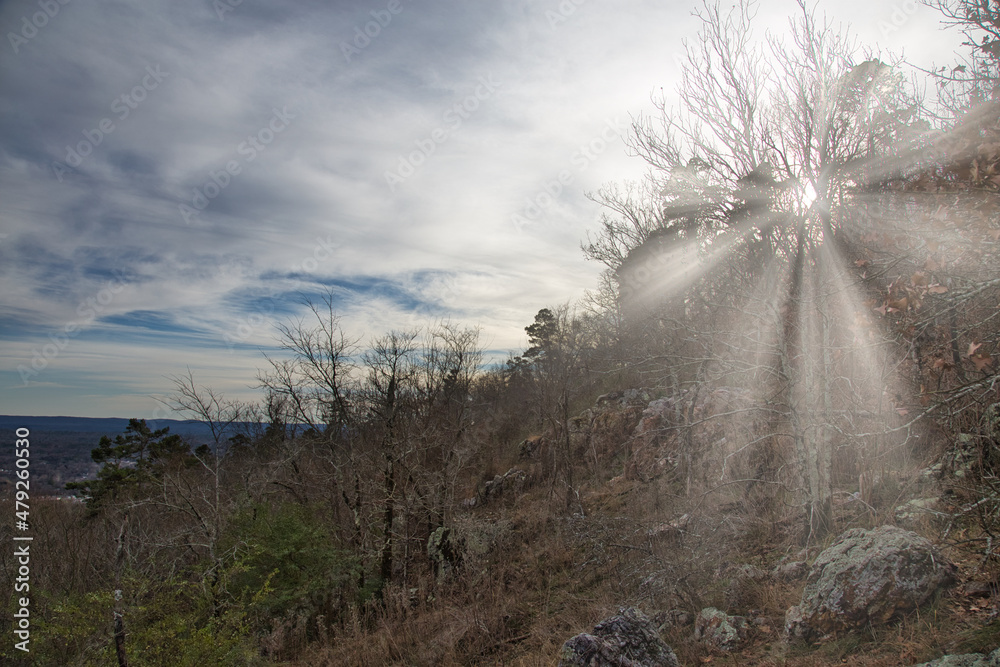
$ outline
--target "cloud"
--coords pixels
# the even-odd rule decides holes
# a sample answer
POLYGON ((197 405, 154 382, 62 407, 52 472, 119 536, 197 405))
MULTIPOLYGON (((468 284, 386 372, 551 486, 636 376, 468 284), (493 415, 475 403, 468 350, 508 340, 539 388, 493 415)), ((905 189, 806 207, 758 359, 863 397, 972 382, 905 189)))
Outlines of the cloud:
MULTIPOLYGON (((509 0, 494 3, 357 1, 345 2, 245 0, 220 13, 209 0, 70 2, 27 39, 20 32, 39 10, 35 0, 0 5, 0 28, 19 37, 0 61, 0 265, 4 384, 0 396, 9 412, 121 416, 122 405, 150 417, 146 394, 170 389, 162 376, 189 365, 204 383, 246 395, 264 351, 275 352, 273 323, 302 314, 301 298, 335 289, 345 328, 362 337, 447 319, 484 327, 484 339, 498 351, 525 344, 524 328, 539 308, 575 299, 594 284, 601 267, 585 262, 578 243, 597 223, 600 209, 583 195, 604 183, 642 176, 643 165, 627 156, 620 134, 630 115, 647 109, 650 90, 673 85, 675 55, 695 28, 688 3, 509 0), (71 339, 26 386, 17 371, 75 324, 71 339), (392 188, 386 177, 408 163, 407 175, 392 188)), ((796 6, 790 0, 765 7, 771 26, 796 6)))

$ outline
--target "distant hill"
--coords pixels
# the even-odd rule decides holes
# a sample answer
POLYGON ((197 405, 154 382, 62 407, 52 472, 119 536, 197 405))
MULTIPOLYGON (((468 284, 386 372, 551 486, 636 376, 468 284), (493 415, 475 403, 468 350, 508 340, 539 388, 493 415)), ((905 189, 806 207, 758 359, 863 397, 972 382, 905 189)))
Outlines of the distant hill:
MULTIPOLYGON (((118 418, 54 417, 42 416, 12 416, 0 415, 0 431, 12 431, 23 426, 38 434, 57 433, 87 433, 111 436, 122 433, 128 425, 130 419, 118 418)), ((193 420, 158 419, 156 420, 147 420, 147 424, 154 429, 169 427, 170 433, 201 439, 211 439, 211 432, 207 423, 193 420)))
MULTIPOLYGON (((32 490, 46 494, 64 493, 64 483, 95 477, 98 467, 91 459, 91 450, 97 446, 102 435, 113 436, 124 433, 130 419, 118 418, 97 418, 0 415, 0 442, 7 446, 0 447, 0 490, 13 482, 14 449, 12 445, 17 428, 29 428, 30 434, 32 471, 31 482, 32 490)), ((159 419, 146 421, 153 430, 169 427, 171 434, 179 434, 194 445, 213 443, 208 423, 192 420, 159 419)))

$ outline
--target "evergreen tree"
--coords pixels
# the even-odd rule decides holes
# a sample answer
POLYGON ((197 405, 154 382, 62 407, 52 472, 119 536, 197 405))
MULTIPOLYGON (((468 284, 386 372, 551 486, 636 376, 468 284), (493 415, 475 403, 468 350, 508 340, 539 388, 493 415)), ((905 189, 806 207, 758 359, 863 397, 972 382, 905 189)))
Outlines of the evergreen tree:
MULTIPOLYGON (((66 489, 83 491, 88 506, 95 508, 109 498, 113 501, 119 498, 124 491, 130 489, 141 489, 145 483, 158 477, 166 466, 172 463, 186 464, 192 461, 190 446, 177 435, 169 435, 169 427, 152 431, 144 420, 132 418, 124 432, 113 439, 107 436, 102 436, 97 447, 91 451, 92 460, 101 466, 96 479, 67 483, 66 489)), ((209 454, 206 449, 199 448, 199 454, 209 454)))

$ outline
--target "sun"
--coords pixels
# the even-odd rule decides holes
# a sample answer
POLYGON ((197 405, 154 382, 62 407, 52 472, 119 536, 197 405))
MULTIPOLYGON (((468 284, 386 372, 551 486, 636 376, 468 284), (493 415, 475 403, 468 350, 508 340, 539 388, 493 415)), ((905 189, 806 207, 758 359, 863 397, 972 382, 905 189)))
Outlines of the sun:
POLYGON ((798 194, 800 204, 803 210, 808 210, 814 203, 817 197, 817 193, 812 183, 811 182, 807 182, 802 185, 798 194))

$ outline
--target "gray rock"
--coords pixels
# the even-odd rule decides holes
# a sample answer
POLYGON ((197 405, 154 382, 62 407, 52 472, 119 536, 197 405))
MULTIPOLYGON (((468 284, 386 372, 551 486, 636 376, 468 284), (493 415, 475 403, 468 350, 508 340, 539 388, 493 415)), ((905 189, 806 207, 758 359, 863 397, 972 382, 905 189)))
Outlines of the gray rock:
POLYGON ((807 576, 809 572, 809 566, 807 561, 789 561, 780 563, 773 569, 772 574, 777 580, 787 582, 801 579, 807 576))
POLYGON ((935 497, 922 498, 912 499, 895 509, 895 515, 897 520, 907 522, 917 521, 923 517, 942 514, 936 510, 941 499, 935 497))
POLYGON ((840 536, 836 543, 817 557, 808 576, 801 603, 787 611, 785 629, 787 637, 806 639, 844 629, 860 628, 870 623, 878 625, 901 613, 911 611, 928 601, 942 589, 955 583, 955 566, 944 559, 929 541, 912 532, 891 526, 883 526, 873 530, 852 529, 840 536))
POLYGON ((521 459, 530 459, 537 458, 547 443, 547 439, 543 436, 539 435, 535 435, 527 438, 520 443, 519 448, 519 455, 521 459))
POLYGON ((518 494, 523 490, 527 480, 527 476, 526 472, 517 468, 512 468, 503 475, 496 475, 493 480, 486 482, 478 496, 477 501, 477 506, 482 506, 495 499, 505 495, 518 494))
POLYGON ((988 655, 980 654, 950 655, 934 660, 916 665, 913 667, 1000 667, 1000 649, 997 649, 988 655))
POLYGON ((461 563, 463 547, 462 541, 450 527, 438 527, 429 537, 427 545, 427 554, 434 568, 435 575, 439 580, 447 577, 461 563))
POLYGON ((706 643, 725 651, 732 651, 740 648, 747 637, 748 627, 746 619, 740 616, 730 616, 720 610, 710 607, 702 610, 697 618, 695 626, 695 639, 706 643))
POLYGON ((972 475, 978 463, 978 456, 976 444, 976 436, 965 433, 960 433, 957 438, 957 442, 942 456, 939 462, 921 472, 921 481, 925 483, 936 481, 950 482, 954 480, 960 480, 972 475))
POLYGON ((579 634, 565 642, 561 651, 559 667, 680 667, 676 656, 670 647, 661 640, 652 622, 636 608, 626 608, 595 626, 593 632, 579 634))
POLYGON ((595 403, 596 407, 601 408, 612 406, 623 408, 633 405, 640 404, 644 405, 650 402, 652 395, 656 393, 656 389, 646 388, 635 388, 622 391, 611 392, 598 397, 595 403))

